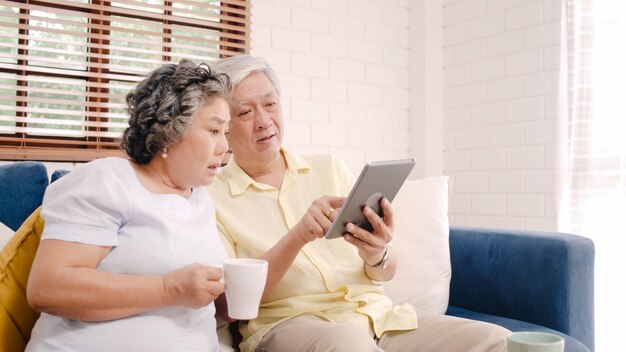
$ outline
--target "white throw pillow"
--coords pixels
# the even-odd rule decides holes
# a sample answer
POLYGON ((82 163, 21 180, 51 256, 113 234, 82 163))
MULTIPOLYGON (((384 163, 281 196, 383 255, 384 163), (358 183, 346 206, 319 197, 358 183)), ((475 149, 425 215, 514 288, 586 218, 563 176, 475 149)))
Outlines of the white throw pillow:
POLYGON ((448 197, 448 176, 426 178, 421 180, 407 180, 391 204, 394 210, 395 228, 392 251, 396 251, 400 255, 398 268, 395 276, 391 281, 382 283, 386 293, 396 304, 409 303, 421 311, 444 314, 448 306, 451 269, 449 246, 448 197))

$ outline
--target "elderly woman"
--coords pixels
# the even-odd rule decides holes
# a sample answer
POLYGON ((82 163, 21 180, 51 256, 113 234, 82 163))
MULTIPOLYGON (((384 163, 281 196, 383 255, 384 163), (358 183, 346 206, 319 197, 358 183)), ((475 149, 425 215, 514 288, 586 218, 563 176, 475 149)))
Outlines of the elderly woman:
POLYGON ((184 60, 177 64, 169 64, 155 70, 127 95, 129 126, 124 133, 122 146, 129 158, 105 158, 86 163, 50 186, 45 195, 41 212, 46 224, 29 279, 27 294, 29 303, 42 313, 33 330, 26 351, 217 351, 214 300, 224 292, 220 269, 211 266, 222 262, 227 255, 217 235, 214 205, 203 187, 213 180, 228 148, 225 135, 230 119, 226 98, 230 85, 227 76, 216 74, 206 67, 184 60))

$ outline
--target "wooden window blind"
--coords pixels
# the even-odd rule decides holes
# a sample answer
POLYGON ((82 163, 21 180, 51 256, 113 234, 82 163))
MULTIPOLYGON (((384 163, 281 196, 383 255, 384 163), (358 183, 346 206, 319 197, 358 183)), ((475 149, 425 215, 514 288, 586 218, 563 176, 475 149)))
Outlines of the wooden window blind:
POLYGON ((125 111, 125 94, 150 71, 163 64, 187 58, 199 63, 249 52, 250 5, 248 0, 213 1, 209 0, 122 0, 114 1, 92 0, 0 0, 0 160, 85 161, 104 156, 123 154, 119 148, 119 137, 127 125, 127 115, 125 111))

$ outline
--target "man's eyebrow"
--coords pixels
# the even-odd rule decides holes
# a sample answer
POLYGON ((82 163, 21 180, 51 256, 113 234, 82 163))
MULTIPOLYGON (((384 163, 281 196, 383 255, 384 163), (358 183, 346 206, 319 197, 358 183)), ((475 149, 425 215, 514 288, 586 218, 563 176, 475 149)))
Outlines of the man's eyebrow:
MULTIPOLYGON (((239 108, 239 107, 250 104, 250 101, 247 99, 243 100, 235 101, 234 103, 235 107, 239 108)), ((273 98, 277 96, 278 95, 271 91, 270 91, 263 95, 262 94, 262 98, 266 98, 265 99, 269 98, 273 98)))

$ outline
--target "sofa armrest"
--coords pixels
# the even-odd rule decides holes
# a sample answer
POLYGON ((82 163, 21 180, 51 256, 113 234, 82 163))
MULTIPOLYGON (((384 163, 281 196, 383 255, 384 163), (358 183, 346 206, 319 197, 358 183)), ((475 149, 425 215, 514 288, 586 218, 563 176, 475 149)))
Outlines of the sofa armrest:
POLYGON ((452 277, 450 289, 450 305, 475 311, 524 321, 548 327, 572 336, 594 350, 594 244, 590 239, 575 235, 561 233, 450 227, 450 245, 452 269, 452 277))

